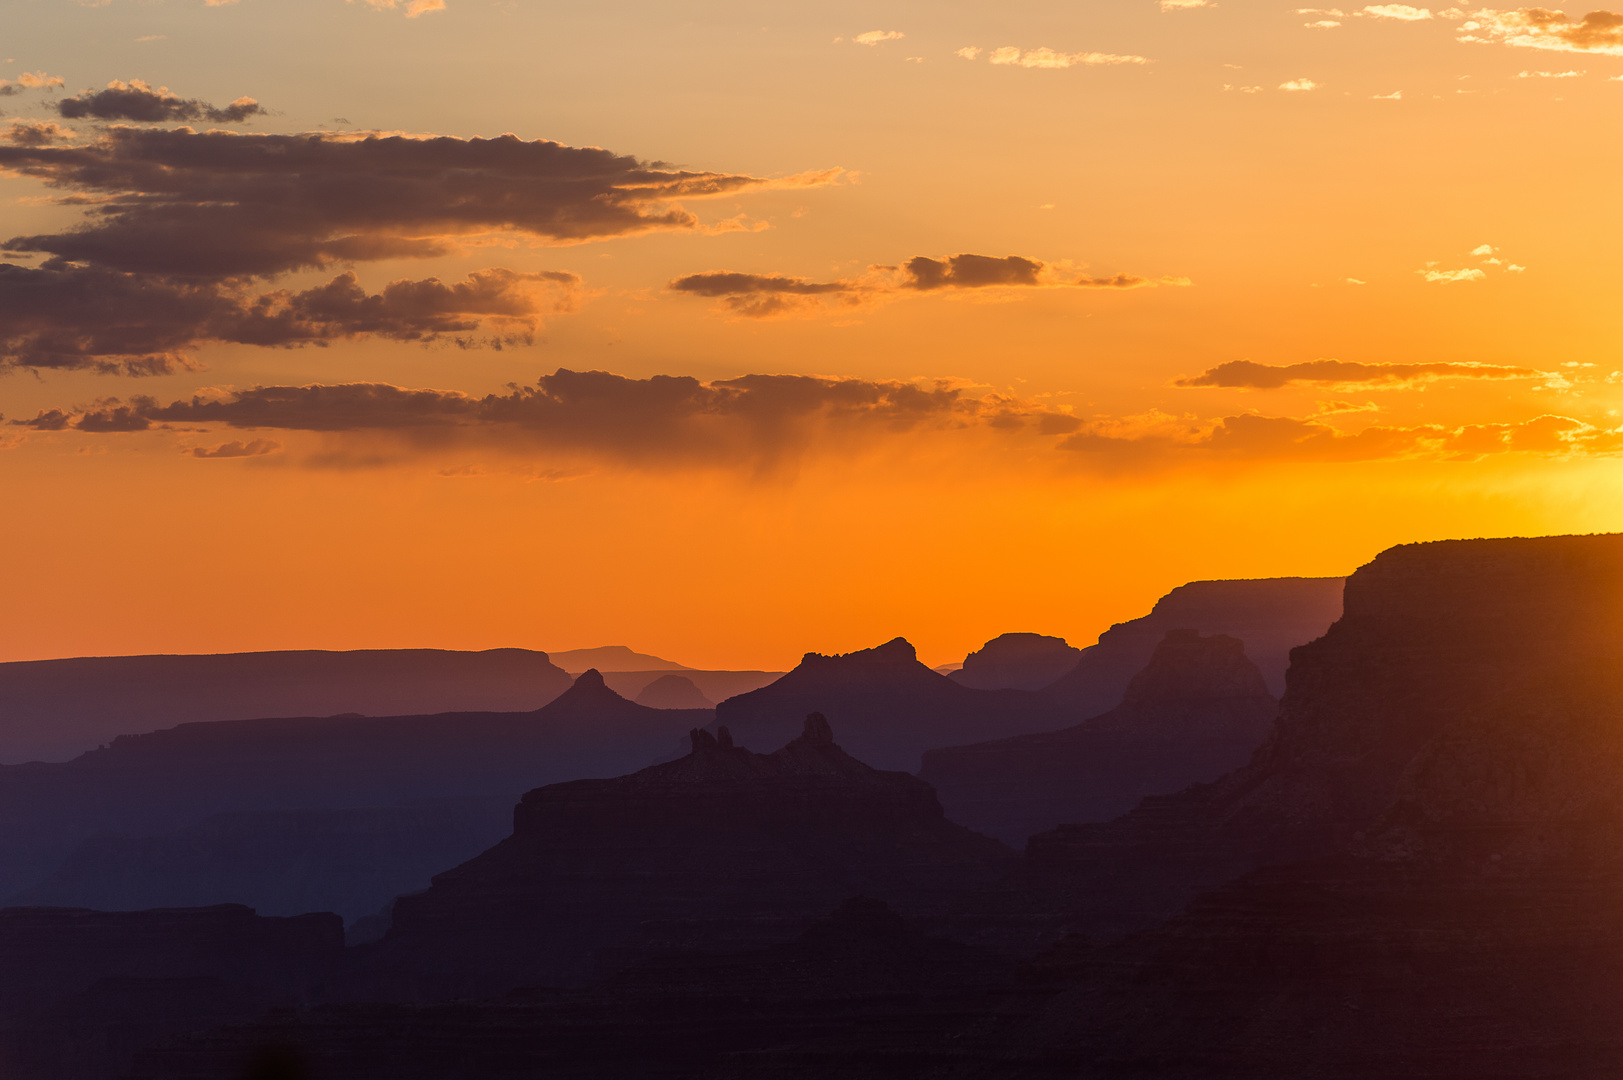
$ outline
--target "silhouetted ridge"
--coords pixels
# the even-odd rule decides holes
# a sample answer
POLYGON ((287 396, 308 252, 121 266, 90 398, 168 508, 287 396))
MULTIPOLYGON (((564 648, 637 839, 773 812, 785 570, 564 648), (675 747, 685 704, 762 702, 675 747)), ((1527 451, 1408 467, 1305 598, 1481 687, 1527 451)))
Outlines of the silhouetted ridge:
POLYGON ((951 818, 1013 844, 1023 844, 1028 835, 1063 823, 1102 821, 1128 811, 1144 796, 1172 793, 1196 782, 1210 781, 1245 763, 1267 735, 1278 707, 1240 641, 1221 635, 1204 637, 1192 630, 1169 630, 1144 669, 1132 678, 1120 706, 1063 730, 926 752, 921 775, 936 787, 951 818))
POLYGON ((291 716, 331 716, 348 713, 372 716, 532 710, 566 690, 570 677, 541 651, 498 649, 476 652, 412 649, 408 650, 296 651, 222 654, 103 657, 0 663, 0 762, 65 761, 121 735, 138 734, 182 724, 291 716))
POLYGON ((393 927, 358 984, 383 994, 490 992, 513 986, 580 981, 665 948, 734 946, 786 939, 845 897, 865 893, 909 911, 936 910, 959 888, 991 882, 1007 865, 1008 848, 945 820, 931 787, 911 775, 873 770, 838 747, 823 716, 805 717, 801 734, 771 754, 756 754, 702 730, 693 731, 688 755, 617 779, 574 781, 530 791, 514 810, 514 835, 477 858, 437 877, 429 891, 397 900, 393 927))
POLYGON ((1204 634, 1224 634, 1245 642, 1248 657, 1258 666, 1272 694, 1282 694, 1291 649, 1321 636, 1341 612, 1342 578, 1266 578, 1262 579, 1199 581, 1182 585, 1160 598, 1147 616, 1111 626, 1094 645, 1082 650, 1073 668, 1044 690, 1055 702, 1084 716, 1098 715, 1118 704, 1132 676, 1143 668, 1168 630, 1191 629, 1204 634))
POLYGON ((504 797, 509 803, 539 784, 591 776, 614 776, 667 756, 687 729, 713 721, 710 710, 660 710, 635 704, 612 692, 595 671, 583 675, 563 694, 537 711, 388 717, 303 717, 192 724, 116 739, 108 746, 65 763, 0 766, 0 900, 42 882, 73 858, 76 873, 54 879, 50 893, 55 902, 82 904, 111 897, 95 876, 134 870, 129 899, 158 890, 178 901, 280 904, 285 887, 265 876, 218 874, 198 865, 192 894, 149 879, 156 866, 136 854, 143 847, 168 850, 185 862, 186 835, 164 839, 224 813, 286 814, 279 824, 262 818, 264 841, 291 873, 315 884, 309 872, 341 856, 351 862, 333 869, 333 890, 298 893, 322 907, 352 912, 362 902, 374 911, 408 880, 417 888, 445 866, 446 838, 456 857, 468 858, 504 834, 490 835, 481 813, 469 832, 452 838, 432 819, 401 805, 425 800, 504 797), (378 846, 372 856, 354 833, 335 847, 310 825, 309 811, 377 809, 350 822, 372 833, 378 846), (354 873, 355 864, 379 868, 370 886, 354 873), (74 852, 94 836, 96 852, 74 852))
POLYGON ((841 727, 842 739, 858 757, 884 768, 915 770, 921 753, 934 746, 1056 727, 1064 722, 1064 715, 1039 694, 1016 690, 985 691, 963 686, 918 662, 914 647, 901 637, 876 647, 840 655, 807 654, 796 668, 769 686, 728 699, 717 706, 717 721, 727 723, 740 743, 758 750, 781 744, 801 730, 802 718, 811 712, 821 712, 841 727))
POLYGON ((1083 651, 1070 645, 1062 638, 1030 633, 1005 633, 989 641, 980 649, 968 653, 961 668, 947 676, 962 685, 980 689, 1007 689, 1040 690, 1052 684, 1076 666, 1083 651))

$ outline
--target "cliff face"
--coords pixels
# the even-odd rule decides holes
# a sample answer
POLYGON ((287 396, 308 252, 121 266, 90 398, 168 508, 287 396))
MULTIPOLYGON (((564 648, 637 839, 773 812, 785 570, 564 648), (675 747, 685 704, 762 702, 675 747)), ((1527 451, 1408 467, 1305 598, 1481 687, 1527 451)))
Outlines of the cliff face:
POLYGON ((258 917, 247 907, 228 905, 214 908, 113 913, 57 908, 0 909, 0 1073, 16 1080, 112 1078, 121 1074, 136 1050, 166 1036, 254 1016, 269 1006, 309 1002, 319 980, 338 964, 343 946, 343 922, 335 915, 319 914, 280 919, 258 917))
POLYGON ((1044 691, 1063 707, 1089 717, 1116 706, 1132 676, 1143 668, 1166 633, 1177 628, 1230 636, 1245 642, 1247 654, 1262 673, 1271 694, 1282 694, 1291 650, 1322 635, 1341 612, 1342 578, 1270 578, 1266 579, 1199 581, 1180 586, 1159 599, 1149 615, 1110 627, 1093 646, 1084 649, 1074 668, 1044 691))
POLYGON ((1129 811, 1143 796, 1173 793, 1194 783, 1211 781, 1244 764, 1269 733, 1278 706, 1239 640, 1219 635, 1204 637, 1193 631, 1171 631, 1165 636, 1145 668, 1134 677, 1118 707, 1067 729, 926 752, 921 776, 937 789, 949 818, 1018 846, 1033 833, 1064 823, 1102 821, 1129 811))
POLYGON ((986 690, 1007 689, 1039 690, 1050 685, 1074 668, 1082 652, 1061 638, 1031 633, 1007 633, 988 641, 981 649, 968 653, 960 670, 949 673, 948 677, 962 685, 986 690))
POLYGON ((532 790, 514 810, 514 835, 476 859, 436 877, 429 891, 397 900, 391 927, 358 985, 386 994, 490 992, 514 986, 578 982, 659 949, 782 940, 846 897, 862 893, 913 911, 937 908, 956 890, 990 881, 1003 871, 1011 854, 1001 844, 946 821, 930 787, 910 775, 873 770, 835 746, 826 721, 814 714, 801 735, 773 754, 756 754, 696 730, 689 756, 614 780, 573 782, 532 790))
POLYGON ((1027 863, 1035 877, 1112 900, 1082 901, 1084 924, 1119 927, 1174 913, 1195 892, 1264 862, 1323 857, 1349 846, 1389 816, 1391 830, 1416 816, 1449 817, 1443 806, 1520 805, 1516 799, 1554 798, 1550 753, 1569 763, 1561 774, 1586 792, 1605 788, 1595 773, 1580 785, 1578 765, 1599 753, 1556 732, 1591 728, 1609 707, 1575 703, 1611 701, 1611 671, 1623 653, 1623 536, 1583 536, 1416 544, 1389 549, 1347 580, 1344 616, 1321 638, 1293 651, 1287 689, 1273 732, 1250 764, 1212 784, 1147 803, 1125 817, 1106 824, 1064 827, 1031 839, 1027 863), (1503 718, 1510 703, 1577 719, 1536 724, 1503 718))
POLYGON ((83 658, 0 663, 0 763, 68 760, 118 736, 186 724, 283 716, 328 716, 353 712, 372 716, 536 709, 569 688, 569 676, 543 653, 518 648, 475 652, 424 650, 291 651, 205 655, 167 655, 83 658))
MULTIPOLYGON (((667 756, 685 731, 714 717, 709 710, 657 710, 634 704, 611 692, 595 672, 587 672, 565 693, 541 709, 525 713, 455 713, 429 716, 292 718, 196 724, 116 739, 109 746, 65 763, 0 766, 0 897, 10 897, 53 873, 81 842, 98 835, 154 837, 193 827, 215 814, 394 806, 411 800, 507 796, 511 799, 539 784, 588 776, 613 776, 667 756)), ((379 843, 394 843, 387 831, 378 833, 379 843)))
POLYGON ((1058 727, 1068 716, 1038 694, 1016 690, 980 690, 961 685, 918 662, 913 646, 899 637, 872 649, 832 657, 809 652, 795 669, 767 687, 720 702, 716 723, 727 725, 741 744, 758 750, 780 744, 795 734, 802 716, 817 710, 839 725, 851 754, 882 769, 916 770, 922 753, 932 747, 1058 727))

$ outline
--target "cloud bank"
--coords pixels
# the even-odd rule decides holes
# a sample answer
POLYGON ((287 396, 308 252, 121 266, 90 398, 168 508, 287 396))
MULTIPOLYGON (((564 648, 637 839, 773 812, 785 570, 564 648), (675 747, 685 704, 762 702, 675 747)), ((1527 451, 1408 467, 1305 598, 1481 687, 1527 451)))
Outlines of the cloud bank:
POLYGON ((1223 363, 1196 376, 1175 380, 1175 386, 1263 389, 1276 389, 1294 385, 1365 387, 1399 386, 1448 378, 1488 379, 1523 379, 1546 378, 1546 374, 1530 368, 1473 363, 1371 364, 1330 359, 1318 359, 1290 365, 1275 366, 1240 360, 1223 363))
POLYGON ((189 350, 208 340, 279 346, 326 343, 369 333, 400 340, 431 340, 454 334, 459 344, 501 344, 530 340, 542 311, 570 309, 540 293, 575 293, 574 275, 487 269, 460 283, 400 280, 370 295, 350 272, 306 291, 253 289, 253 279, 347 263, 444 255, 468 238, 501 234, 563 244, 661 230, 697 230, 700 220, 676 201, 832 182, 839 170, 774 180, 736 174, 679 170, 603 150, 536 141, 327 134, 265 135, 113 127, 83 145, 57 145, 66 136, 58 126, 13 126, 0 150, 0 167, 70 193, 60 202, 87 207, 82 225, 62 232, 11 237, 4 250, 49 257, 39 268, 0 263, 0 366, 148 374, 187 367, 189 350), (470 333, 483 321, 494 322, 495 332, 481 337, 470 333))

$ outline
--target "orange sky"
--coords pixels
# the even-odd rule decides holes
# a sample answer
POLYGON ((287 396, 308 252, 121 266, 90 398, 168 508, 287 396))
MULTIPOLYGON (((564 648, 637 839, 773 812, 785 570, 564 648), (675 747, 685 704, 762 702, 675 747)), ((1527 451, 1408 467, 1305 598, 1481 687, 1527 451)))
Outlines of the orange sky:
POLYGON ((1623 317, 1618 308, 1623 18, 1383 6, 1313 10, 1254 3, 959 4, 605 4, 571 15, 537 3, 113 2, 99 7, 28 6, 15 14, 0 75, 0 197, 12 269, 0 275, 0 471, 10 510, 0 660, 116 652, 404 646, 570 648, 618 641, 704 667, 787 667, 805 650, 850 650, 904 633, 939 664, 1008 629, 1059 633, 1081 643, 1189 578, 1345 573, 1391 543, 1439 537, 1622 529, 1623 317))

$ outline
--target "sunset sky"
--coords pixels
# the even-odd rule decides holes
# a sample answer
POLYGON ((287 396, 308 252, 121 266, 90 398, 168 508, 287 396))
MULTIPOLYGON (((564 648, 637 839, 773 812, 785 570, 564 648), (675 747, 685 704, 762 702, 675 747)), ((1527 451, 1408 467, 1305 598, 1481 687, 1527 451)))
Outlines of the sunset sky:
POLYGON ((8 6, 0 67, 0 466, 8 512, 0 660, 111 653, 424 646, 570 648, 621 642, 701 667, 789 667, 805 651, 849 651, 905 634, 929 663, 949 662, 1004 630, 1060 634, 1081 645, 1187 579, 1347 573, 1389 544, 1433 538, 1623 530, 1623 15, 1575 10, 1291 6, 1247 0, 1111 0, 1089 3, 541 3, 528 0, 17 0, 8 6))

